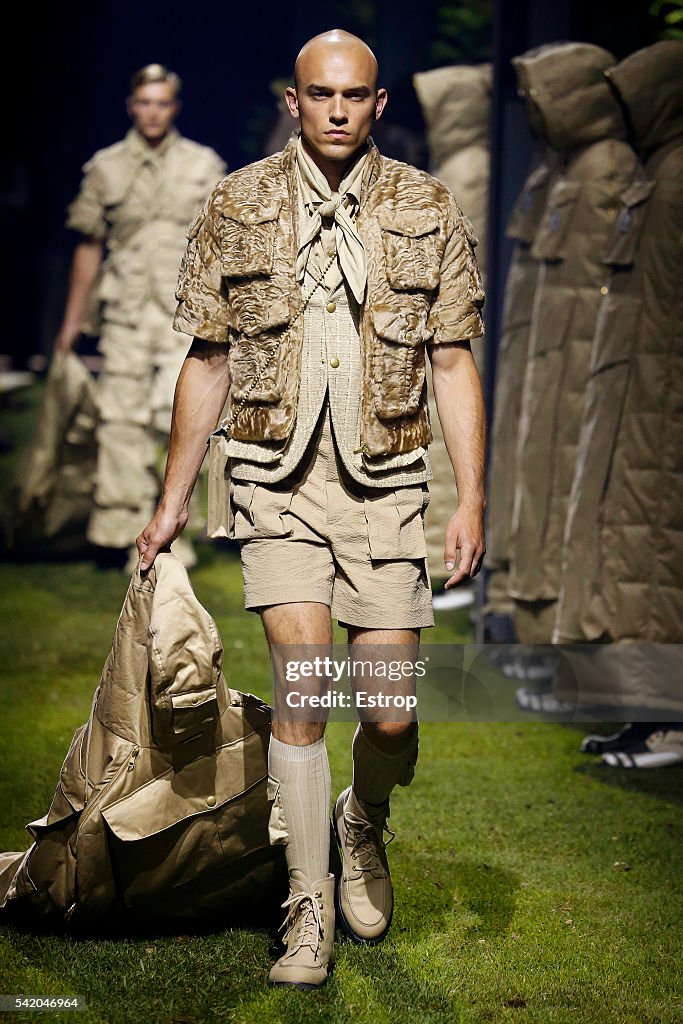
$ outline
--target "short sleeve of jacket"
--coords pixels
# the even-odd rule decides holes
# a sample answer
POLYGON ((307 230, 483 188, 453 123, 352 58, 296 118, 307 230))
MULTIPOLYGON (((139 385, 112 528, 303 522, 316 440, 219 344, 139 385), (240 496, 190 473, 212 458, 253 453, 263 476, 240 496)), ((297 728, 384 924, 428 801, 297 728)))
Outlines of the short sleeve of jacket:
POLYGON ((220 229, 222 219, 217 195, 214 191, 190 227, 186 249, 181 262, 176 292, 177 306, 173 326, 177 331, 209 341, 223 343, 228 341, 228 314, 227 297, 221 271, 220 229))
POLYGON ((90 161, 82 167, 84 173, 78 194, 68 208, 66 226, 86 236, 99 240, 104 240, 107 232, 107 226, 103 196, 103 183, 101 173, 95 161, 90 161))
POLYGON ((433 334, 430 343, 437 344, 475 339, 483 335, 484 327, 481 312, 484 301, 484 292, 474 250, 477 240, 471 225, 454 200, 450 198, 448 209, 448 236, 440 268, 440 279, 430 310, 429 327, 433 334))

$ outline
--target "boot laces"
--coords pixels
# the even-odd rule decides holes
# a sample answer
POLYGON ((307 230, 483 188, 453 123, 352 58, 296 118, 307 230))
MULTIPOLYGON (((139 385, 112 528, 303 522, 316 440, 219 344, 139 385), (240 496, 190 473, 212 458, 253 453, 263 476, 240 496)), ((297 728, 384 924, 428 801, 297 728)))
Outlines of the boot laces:
POLYGON ((361 819, 352 814, 347 812, 345 816, 345 822, 353 844, 351 848, 351 856, 360 871, 368 871, 374 873, 378 871, 386 872, 382 856, 386 847, 395 837, 395 833, 386 826, 386 819, 377 822, 373 822, 361 819), (384 838, 385 831, 389 837, 385 843, 384 838))
POLYGON ((282 908, 289 908, 285 920, 280 928, 284 933, 283 942, 292 950, 308 945, 316 956, 321 945, 322 931, 321 908, 319 901, 319 893, 313 894, 303 891, 290 894, 289 898, 282 904, 282 908), (289 939, 293 932, 293 941, 290 946, 289 939))

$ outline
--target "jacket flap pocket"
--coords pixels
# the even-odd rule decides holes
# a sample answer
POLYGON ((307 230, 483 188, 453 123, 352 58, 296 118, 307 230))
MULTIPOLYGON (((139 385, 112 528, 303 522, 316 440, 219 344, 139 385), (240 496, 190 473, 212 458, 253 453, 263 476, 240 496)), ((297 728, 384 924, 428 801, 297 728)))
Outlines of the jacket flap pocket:
POLYGON ((267 205, 259 204, 255 199, 247 202, 237 204, 227 201, 222 209, 221 254, 221 271, 226 277, 238 279, 264 276, 269 277, 273 270, 277 219, 283 200, 274 201, 267 205))
POLYGON ((212 754, 198 758, 178 770, 170 768, 137 790, 102 809, 102 815, 112 832, 122 841, 137 841, 147 839, 194 817, 216 811, 265 779, 267 772, 263 742, 258 733, 251 733, 243 739, 219 748, 212 754))
POLYGON ((582 188, 582 183, 560 180, 553 187, 544 211, 538 231, 533 242, 532 253, 535 258, 553 261, 563 259, 565 255, 565 244, 572 220, 574 209, 582 188))
POLYGON ((222 208, 222 216, 237 221, 246 226, 253 226, 277 220, 282 204, 282 199, 272 200, 268 205, 261 205, 255 200, 237 203, 227 199, 222 208))
POLYGON ((533 241, 543 213, 543 202, 545 198, 545 187, 551 174, 549 166, 541 165, 529 176, 521 193, 515 203, 506 228, 506 237, 530 245, 533 241))
POLYGON ((630 267, 636 258, 642 227, 647 214, 647 204, 657 184, 652 181, 640 180, 630 185, 620 196, 622 204, 613 227, 603 262, 611 266, 630 267))
POLYGON ((216 687, 212 686, 202 690, 194 690, 187 692, 180 692, 171 694, 171 700, 173 708, 179 710, 197 707, 208 702, 216 699, 216 687))
POLYGON ((434 210, 391 210, 379 209, 378 214, 378 221, 383 230, 396 234, 412 237, 420 237, 431 233, 437 230, 439 226, 439 216, 434 210))
POLYGON ((372 316, 375 333, 380 337, 398 344, 415 347, 425 342, 432 337, 433 333, 427 325, 427 318, 425 313, 412 311, 405 308, 398 310, 382 306, 372 308, 372 316))

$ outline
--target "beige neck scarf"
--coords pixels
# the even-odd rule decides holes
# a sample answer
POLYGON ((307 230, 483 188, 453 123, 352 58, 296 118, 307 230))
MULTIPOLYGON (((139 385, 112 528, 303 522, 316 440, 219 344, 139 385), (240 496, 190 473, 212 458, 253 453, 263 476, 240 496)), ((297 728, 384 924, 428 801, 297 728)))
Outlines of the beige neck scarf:
POLYGON ((357 232, 352 215, 356 213, 360 204, 361 183, 368 153, 355 162, 340 184, 339 193, 333 193, 325 177, 306 151, 299 136, 296 145, 297 166, 303 189, 303 198, 310 215, 309 221, 301 227, 296 266, 297 279, 302 282, 313 244, 322 230, 322 217, 334 217, 336 248, 340 267, 358 303, 362 303, 366 286, 367 272, 364 246, 357 232))

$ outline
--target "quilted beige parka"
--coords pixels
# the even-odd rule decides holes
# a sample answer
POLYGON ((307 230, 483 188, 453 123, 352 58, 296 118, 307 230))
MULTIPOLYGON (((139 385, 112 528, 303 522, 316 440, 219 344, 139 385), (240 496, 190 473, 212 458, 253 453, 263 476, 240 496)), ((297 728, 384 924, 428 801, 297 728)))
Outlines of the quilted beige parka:
POLYGON ((264 899, 276 903, 283 877, 282 845, 270 847, 267 754, 270 731, 270 708, 253 696, 228 688, 222 672, 222 645, 214 622, 196 598, 182 563, 171 553, 160 555, 144 578, 134 572, 88 721, 76 731, 62 767, 53 800, 45 816, 26 825, 35 842, 25 853, 0 853, 0 909, 23 920, 34 917, 100 926, 120 920, 227 920, 246 908, 255 911, 264 899))
MULTIPOLYGON (((473 226, 479 240, 476 252, 480 271, 485 274, 487 235, 487 217, 490 164, 491 64, 472 66, 454 65, 415 74, 412 79, 426 120, 432 174, 449 188, 473 226)), ((444 441, 432 388, 429 365, 427 369, 429 411, 434 436, 430 454, 433 477, 429 484, 430 500, 425 516, 425 533, 430 574, 436 579, 446 576, 443 557, 445 525, 458 507, 453 470, 444 441)), ((483 374, 484 360, 483 340, 479 340, 473 350, 478 369, 483 374)))
POLYGON ((539 270, 539 262, 532 254, 531 248, 543 215, 547 198, 561 157, 539 138, 530 172, 511 214, 506 233, 514 245, 506 281, 500 340, 497 352, 493 420, 491 431, 488 479, 487 528, 487 610, 495 614, 510 615, 515 607, 508 593, 511 550, 511 529, 517 465, 517 429, 520 419, 522 392, 528 357, 530 331, 534 297, 539 270))
MULTIPOLYGON (((360 323, 363 376, 361 400, 361 442, 368 457, 413 450, 431 441, 425 384, 425 345, 480 337, 483 331, 480 311, 484 297, 473 251, 473 229, 444 185, 422 171, 382 156, 370 141, 357 227, 366 251, 368 282, 360 323)), ((228 342, 231 385, 226 414, 230 418, 244 402, 230 432, 238 440, 283 440, 290 436, 296 412, 303 336, 301 288, 295 277, 298 211, 294 139, 284 151, 230 174, 218 185, 191 228, 178 283, 175 329, 210 341, 228 342)))
POLYGON ((611 53, 586 43, 562 43, 515 59, 518 79, 551 147, 560 153, 563 161, 551 189, 530 253, 540 261, 530 332, 529 352, 522 398, 512 529, 510 592, 515 601, 515 626, 520 642, 550 643, 560 585, 562 544, 569 494, 573 478, 580 424, 596 319, 609 274, 603 261, 622 192, 632 179, 638 158, 627 141, 622 109, 605 78, 605 71, 615 63, 611 53))
MULTIPOLYGON (((682 644, 683 634, 683 41, 662 41, 630 55, 607 73, 625 106, 645 168, 623 191, 605 257, 608 291, 601 301, 592 349, 589 380, 565 538, 562 588, 555 628, 555 641, 600 641, 682 644)), ((680 673, 675 683, 680 694, 680 673)))

